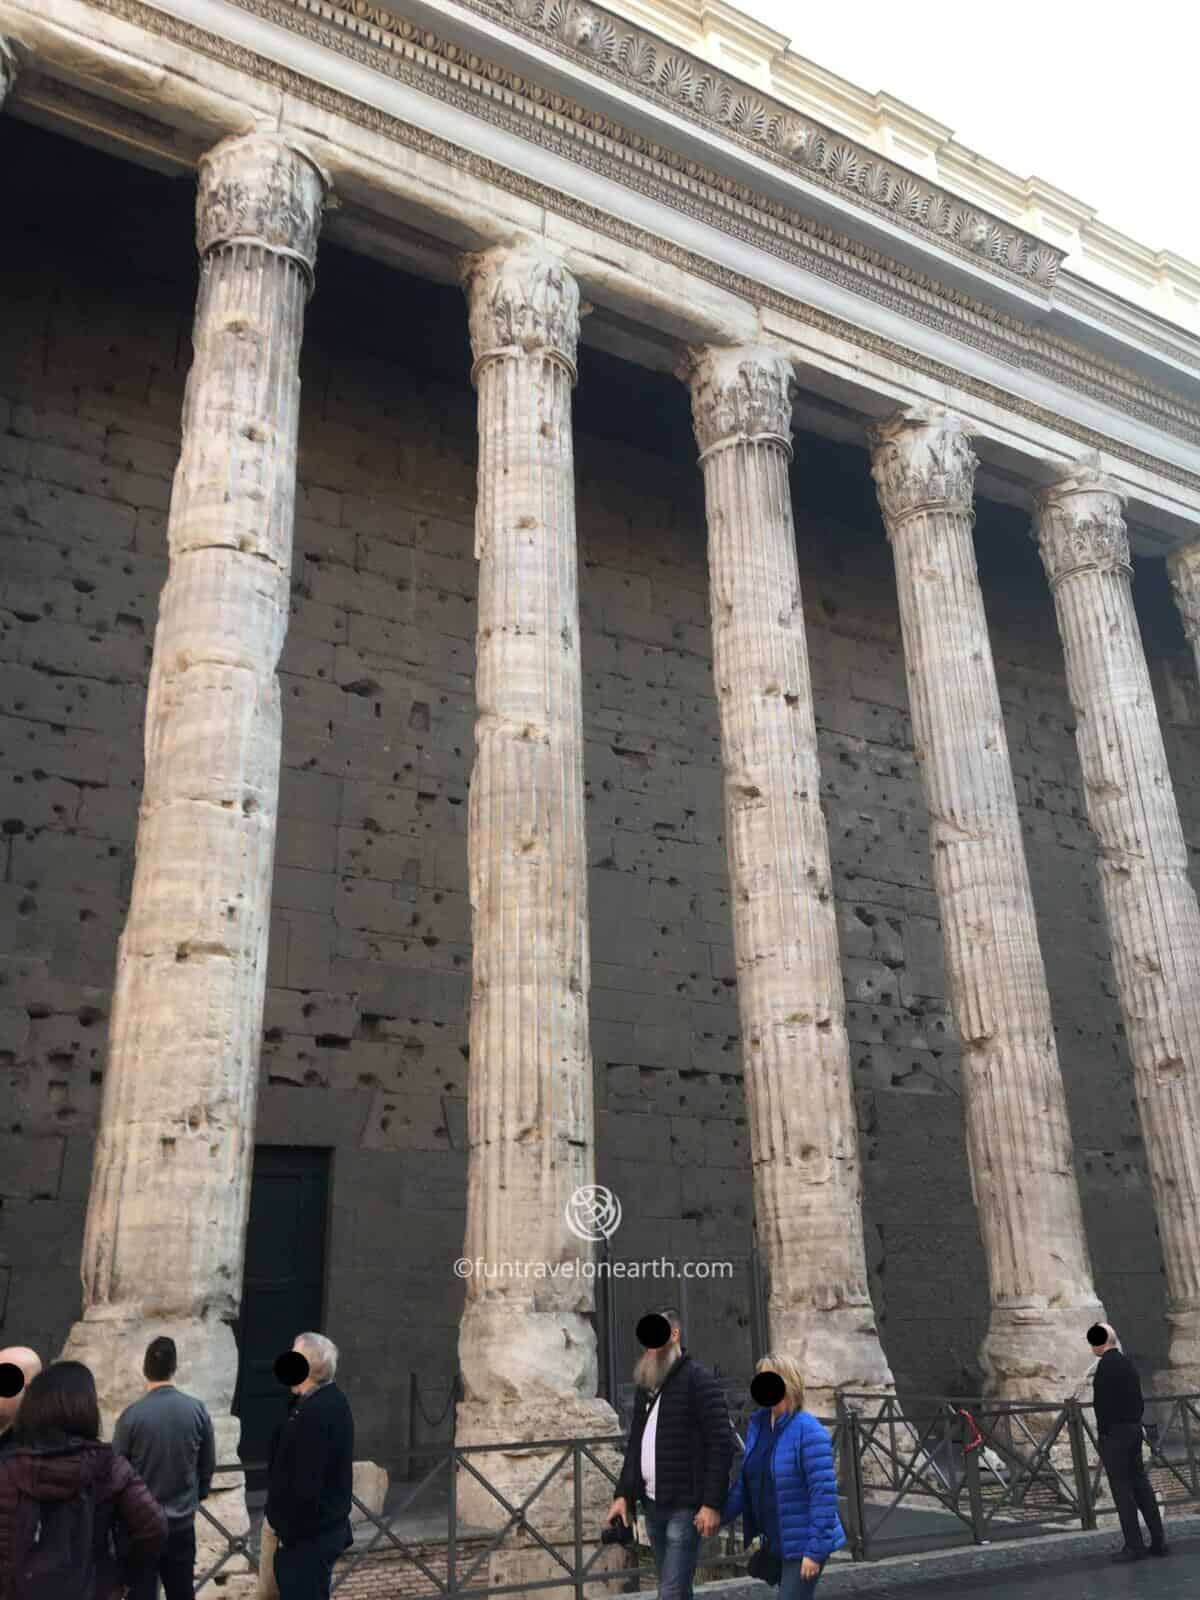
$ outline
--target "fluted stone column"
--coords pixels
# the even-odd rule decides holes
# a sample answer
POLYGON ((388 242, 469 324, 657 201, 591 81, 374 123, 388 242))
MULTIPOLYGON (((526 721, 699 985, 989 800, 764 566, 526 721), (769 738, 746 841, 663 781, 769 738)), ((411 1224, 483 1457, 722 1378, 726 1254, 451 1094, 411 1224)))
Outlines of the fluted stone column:
POLYGON ((862 1184, 828 843, 822 810, 816 733, 788 476, 794 382, 789 363, 770 348, 709 348, 691 353, 681 375, 689 382, 706 494, 714 665, 723 754, 725 815, 746 1097, 750 1125, 757 1231, 769 1276, 770 1347, 793 1354, 804 1371, 811 1409, 831 1415, 836 1390, 891 1390, 892 1377, 880 1343, 869 1293, 862 1215, 862 1184))
POLYGON ((18 63, 14 52, 6 39, 0 34, 0 108, 1 110, 16 79, 18 71, 18 63))
POLYGON ((945 946, 947 980, 959 1038, 971 1182, 987 1260, 991 1316, 980 1354, 987 1394, 1010 1400, 1054 1399, 1067 1393, 1078 1367, 1077 1353, 1083 1330, 1104 1316, 1093 1285, 1074 1167, 1072 1143, 1006 735, 973 545, 975 460, 962 420, 944 411, 913 407, 871 428, 872 471, 895 563, 911 714, 918 762, 929 816, 934 878, 945 946))
POLYGON ((231 1322, 238 1312, 253 1141, 280 763, 280 696, 276 673, 288 616, 303 315, 310 291, 326 182, 311 159, 274 135, 226 139, 201 159, 196 213, 200 276, 180 446, 167 527, 169 569, 159 608, 146 710, 145 765, 131 903, 118 954, 104 1089, 84 1241, 82 1318, 71 1331, 64 1354, 86 1361, 96 1374, 106 1421, 141 1391, 140 1358, 150 1336, 171 1333, 179 1344, 181 1383, 207 1401, 217 1427, 219 1460, 234 1460, 238 1426, 229 1414, 238 1364, 231 1322))
POLYGON ((1188 857, 1131 591, 1131 563, 1120 493, 1093 453, 1036 496, 1035 529, 1058 615, 1088 816, 1098 847, 1098 866, 1160 1237, 1170 1326, 1169 1369, 1158 1381, 1192 1393, 1200 1388, 1200 909, 1188 876, 1188 857))
MULTIPOLYGON (((560 1270, 590 1255, 590 1247, 569 1229, 565 1212, 574 1190, 594 1182, 594 1139, 588 1019, 589 961, 584 823, 582 703, 571 403, 579 316, 578 286, 559 260, 533 241, 472 256, 464 265, 480 430, 475 552, 479 562, 476 753, 467 817, 473 953, 468 1102, 468 1185, 464 1257, 492 1264, 494 1274, 468 1276, 458 1351, 465 1394, 458 1411, 457 1438, 468 1443, 610 1432, 616 1416, 596 1395, 598 1373, 591 1279, 560 1270), (500 1277, 498 1263, 519 1263, 500 1277)), ((479 1462, 484 1473, 503 1472, 508 1489, 536 1484, 548 1462, 534 1454, 479 1462)), ((492 1520, 497 1506, 482 1496, 472 1513, 492 1520)), ((546 1531, 552 1500, 543 1500, 536 1526, 546 1531)))

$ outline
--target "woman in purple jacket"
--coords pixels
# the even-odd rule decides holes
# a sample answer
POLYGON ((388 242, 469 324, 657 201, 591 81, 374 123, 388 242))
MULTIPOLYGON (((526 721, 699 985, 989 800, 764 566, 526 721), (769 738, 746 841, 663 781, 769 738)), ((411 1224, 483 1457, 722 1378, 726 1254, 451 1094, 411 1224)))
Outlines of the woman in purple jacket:
POLYGON ((781 1560, 780 1600, 806 1600, 814 1594, 827 1557, 846 1543, 838 1514, 837 1486, 830 1437, 818 1419, 804 1410, 804 1381, 796 1362, 782 1354, 770 1354, 759 1360, 752 1392, 766 1400, 750 1421, 740 1474, 728 1493, 722 1511, 722 1524, 743 1516, 745 1544, 761 1535, 763 1548, 781 1560))
POLYGON ((13 1447, 0 1461, 0 1594, 44 1600, 120 1600, 128 1581, 156 1558, 167 1537, 167 1515, 127 1461, 99 1440, 100 1416, 94 1379, 86 1365, 64 1360, 50 1366, 28 1385, 18 1417, 13 1447))

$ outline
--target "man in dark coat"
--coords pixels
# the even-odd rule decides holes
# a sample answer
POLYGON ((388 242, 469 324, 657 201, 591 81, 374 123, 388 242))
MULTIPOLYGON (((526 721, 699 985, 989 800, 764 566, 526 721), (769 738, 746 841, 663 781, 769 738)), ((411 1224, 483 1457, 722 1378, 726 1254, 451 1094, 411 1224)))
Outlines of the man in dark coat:
POLYGON ((308 1374, 291 1388, 295 1398, 287 1418, 277 1430, 271 1444, 265 1515, 278 1540, 273 1564, 281 1600, 329 1600, 332 1569, 340 1553, 352 1543, 349 1517, 352 1503, 354 1431, 349 1402, 334 1382, 338 1352, 332 1341, 316 1332, 297 1335, 292 1348, 308 1362, 308 1374))
POLYGON ((678 1310, 670 1307, 644 1317, 637 1327, 647 1348, 633 1371, 637 1390, 628 1444, 609 1517, 629 1524, 634 1506, 642 1503, 659 1580, 659 1600, 690 1600, 700 1541, 718 1531, 733 1457, 733 1433, 724 1394, 714 1376, 686 1353, 678 1310))
POLYGON ((1125 1544, 1111 1559, 1121 1562, 1168 1554, 1160 1512, 1142 1458, 1144 1400, 1137 1371, 1130 1359, 1118 1348, 1114 1331, 1108 1324, 1095 1324, 1088 1330, 1087 1339, 1098 1359, 1093 1379, 1094 1403, 1099 1449, 1119 1518, 1125 1544), (1139 1509, 1151 1536, 1148 1551, 1143 1541, 1138 1517, 1139 1509))

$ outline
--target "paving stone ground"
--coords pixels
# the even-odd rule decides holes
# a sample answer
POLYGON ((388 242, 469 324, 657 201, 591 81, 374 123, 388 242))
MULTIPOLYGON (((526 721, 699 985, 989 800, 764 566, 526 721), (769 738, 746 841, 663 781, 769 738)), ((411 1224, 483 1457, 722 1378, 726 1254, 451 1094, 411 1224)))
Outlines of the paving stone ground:
POLYGON ((1171 1557, 1163 1560, 1147 1560, 1128 1566, 1113 1566, 1105 1555, 1090 1556, 1071 1563, 1038 1569, 1018 1569, 995 1578, 962 1574, 932 1582, 909 1592, 943 1600, 955 1595, 970 1595, 972 1600, 1128 1600, 1192 1600, 1200 1591, 1200 1540, 1173 1545, 1171 1557))

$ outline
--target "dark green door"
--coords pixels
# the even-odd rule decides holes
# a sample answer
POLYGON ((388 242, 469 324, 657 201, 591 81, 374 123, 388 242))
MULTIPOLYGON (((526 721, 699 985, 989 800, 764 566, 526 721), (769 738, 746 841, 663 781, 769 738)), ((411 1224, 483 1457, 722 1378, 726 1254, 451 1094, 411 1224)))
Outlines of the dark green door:
MULTIPOLYGON (((325 1246, 331 1151, 322 1147, 258 1146, 254 1157, 240 1323, 239 1375, 234 1408, 241 1420, 240 1459, 247 1463, 265 1463, 273 1428, 286 1413, 289 1394, 274 1377, 274 1362, 300 1331, 321 1331, 324 1298, 325 1246)), ((265 1487, 265 1477, 248 1474, 248 1488, 265 1487)))

